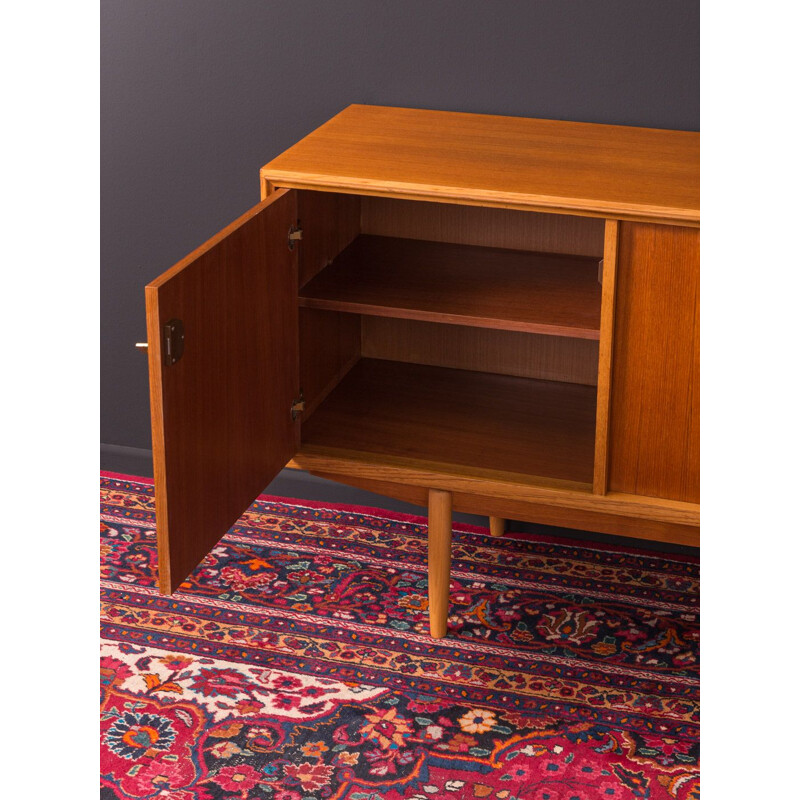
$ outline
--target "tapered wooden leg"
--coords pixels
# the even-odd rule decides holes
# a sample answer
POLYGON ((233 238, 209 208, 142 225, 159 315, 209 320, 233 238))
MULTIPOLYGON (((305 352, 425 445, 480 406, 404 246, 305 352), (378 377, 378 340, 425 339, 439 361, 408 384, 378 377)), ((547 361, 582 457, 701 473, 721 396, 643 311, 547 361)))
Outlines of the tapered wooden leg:
POLYGON ((446 636, 449 605, 450 585, 452 511, 452 497, 450 492, 431 489, 429 493, 428 512, 428 580, 430 633, 433 638, 442 638, 446 636))
POLYGON ((498 537, 503 536, 505 529, 505 521, 503 518, 493 517, 489 516, 490 526, 490 532, 493 537, 498 537))

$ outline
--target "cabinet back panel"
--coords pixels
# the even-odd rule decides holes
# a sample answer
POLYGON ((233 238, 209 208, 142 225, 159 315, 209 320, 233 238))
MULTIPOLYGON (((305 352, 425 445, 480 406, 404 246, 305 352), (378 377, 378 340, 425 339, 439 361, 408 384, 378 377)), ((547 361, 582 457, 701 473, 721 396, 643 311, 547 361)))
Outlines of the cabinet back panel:
POLYGON ((361 200, 361 232, 367 234, 493 247, 590 256, 599 258, 603 257, 604 219, 535 212, 364 196, 361 200))
POLYGON ((699 230, 674 226, 621 222, 619 231, 610 408, 608 485, 610 490, 699 503, 699 230))
POLYGON ((361 320, 361 343, 363 357, 476 371, 589 385, 597 385, 598 363, 598 341, 577 339, 401 319, 364 316, 361 320))
POLYGON ((361 348, 361 325, 359 316, 323 310, 299 308, 299 321, 300 385, 303 391, 306 405, 302 420, 307 421, 318 406, 359 359, 361 348))

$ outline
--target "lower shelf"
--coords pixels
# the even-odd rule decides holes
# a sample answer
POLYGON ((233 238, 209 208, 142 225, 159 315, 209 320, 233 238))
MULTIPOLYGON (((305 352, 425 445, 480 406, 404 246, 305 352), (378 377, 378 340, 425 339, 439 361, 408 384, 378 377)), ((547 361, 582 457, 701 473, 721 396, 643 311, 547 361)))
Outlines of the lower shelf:
POLYGON ((361 359, 302 426, 302 440, 304 444, 557 479, 591 484, 593 471, 596 400, 596 387, 381 360, 361 359))

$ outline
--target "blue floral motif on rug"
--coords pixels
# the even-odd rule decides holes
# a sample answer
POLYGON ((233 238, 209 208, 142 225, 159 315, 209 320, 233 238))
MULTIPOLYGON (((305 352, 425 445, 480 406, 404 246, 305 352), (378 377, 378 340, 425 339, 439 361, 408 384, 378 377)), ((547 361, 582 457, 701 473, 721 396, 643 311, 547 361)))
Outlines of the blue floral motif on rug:
POLYGON ((262 497, 247 511, 176 593, 164 597, 156 590, 156 546, 153 489, 149 481, 108 474, 101 479, 101 798, 294 800, 416 800, 476 798, 507 800, 624 800, 635 798, 699 799, 699 646, 698 568, 697 559, 545 537, 490 537, 485 529, 454 526, 448 638, 434 641, 427 635, 426 520, 393 513, 262 497))

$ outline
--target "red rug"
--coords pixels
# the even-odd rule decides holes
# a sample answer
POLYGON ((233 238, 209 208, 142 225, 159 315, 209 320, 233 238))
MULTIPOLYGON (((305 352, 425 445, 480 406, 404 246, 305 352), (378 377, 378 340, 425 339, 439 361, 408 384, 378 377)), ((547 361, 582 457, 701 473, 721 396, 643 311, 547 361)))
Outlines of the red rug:
POLYGON ((171 598, 157 593, 153 490, 148 481, 106 474, 102 479, 101 798, 317 800, 370 800, 488 798, 503 800, 628 800, 632 798, 699 798, 698 741, 698 562, 694 559, 544 537, 491 539, 485 529, 456 525, 453 537, 452 588, 448 638, 434 641, 427 636, 426 520, 388 512, 261 497, 171 598))

